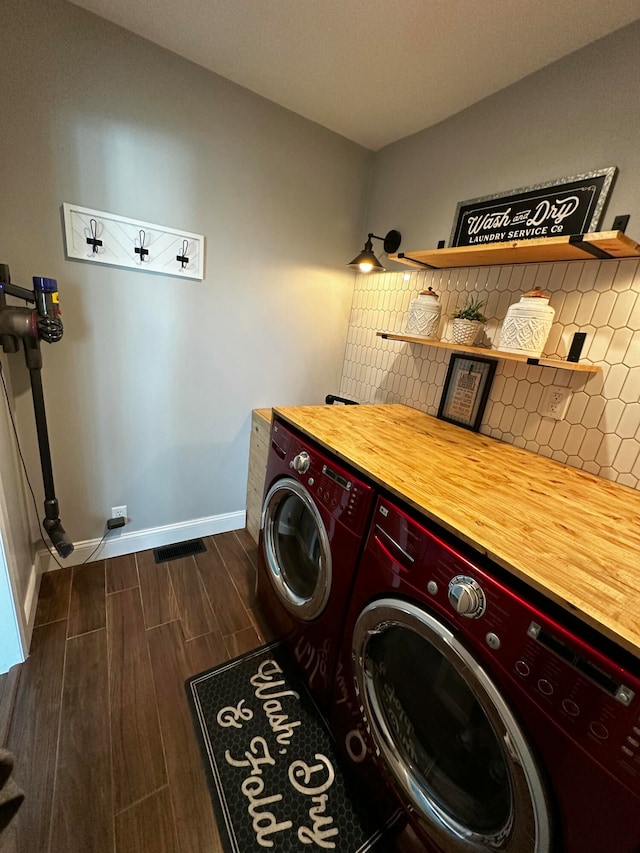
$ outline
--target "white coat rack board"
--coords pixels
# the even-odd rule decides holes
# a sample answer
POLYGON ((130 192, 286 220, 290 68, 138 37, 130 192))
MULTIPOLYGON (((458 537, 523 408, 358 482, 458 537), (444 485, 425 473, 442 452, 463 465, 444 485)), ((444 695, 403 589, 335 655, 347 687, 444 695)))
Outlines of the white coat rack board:
POLYGON ((202 280, 204 276, 204 235, 197 234, 101 211, 63 203, 65 228, 66 252, 68 257, 95 263, 119 266, 141 271, 149 271, 189 279, 202 280))

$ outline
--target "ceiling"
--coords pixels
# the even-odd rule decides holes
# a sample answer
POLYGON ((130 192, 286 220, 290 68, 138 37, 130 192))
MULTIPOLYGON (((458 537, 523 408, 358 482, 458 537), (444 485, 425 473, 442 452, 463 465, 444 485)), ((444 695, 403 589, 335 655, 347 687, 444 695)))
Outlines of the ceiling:
POLYGON ((434 124, 531 73, 640 17, 639 0, 508 0, 134 0, 72 0, 79 5, 372 150, 434 124))

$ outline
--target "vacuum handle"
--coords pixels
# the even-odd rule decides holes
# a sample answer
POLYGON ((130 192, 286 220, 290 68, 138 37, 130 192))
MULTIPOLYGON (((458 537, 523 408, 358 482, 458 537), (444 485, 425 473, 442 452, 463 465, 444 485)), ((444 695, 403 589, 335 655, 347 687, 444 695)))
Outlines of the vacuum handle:
POLYGON ((30 303, 35 303, 35 296, 33 292, 19 286, 11 283, 10 269, 8 265, 0 263, 0 291, 17 298, 22 299, 30 303))
POLYGON ((63 326, 60 314, 57 280, 51 278, 39 277, 33 277, 33 281, 36 307, 38 318, 38 337, 48 343, 56 343, 63 337, 63 326))

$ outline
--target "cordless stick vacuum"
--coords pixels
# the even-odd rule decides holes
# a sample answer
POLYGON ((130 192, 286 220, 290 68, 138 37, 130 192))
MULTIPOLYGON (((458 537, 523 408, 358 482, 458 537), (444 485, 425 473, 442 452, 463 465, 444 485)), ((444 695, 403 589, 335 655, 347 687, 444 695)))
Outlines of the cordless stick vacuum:
POLYGON ((58 554, 65 559, 73 552, 74 546, 67 538, 59 517, 59 508, 55 493, 42 384, 41 374, 42 360, 40 340, 55 344, 62 338, 63 326, 60 316, 57 281, 51 278, 33 277, 33 292, 11 283, 9 267, 0 263, 0 342, 5 353, 14 353, 18 351, 20 338, 22 340, 26 363, 29 370, 45 497, 45 515, 43 526, 58 554), (35 309, 24 307, 6 306, 6 294, 36 305, 35 309))

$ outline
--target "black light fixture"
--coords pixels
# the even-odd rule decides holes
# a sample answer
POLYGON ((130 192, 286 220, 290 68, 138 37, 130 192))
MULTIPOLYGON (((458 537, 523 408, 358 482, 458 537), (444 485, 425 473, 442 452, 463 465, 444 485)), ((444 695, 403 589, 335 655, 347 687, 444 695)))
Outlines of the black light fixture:
POLYGON ((396 252, 401 242, 401 235, 399 231, 395 230, 390 230, 385 237, 380 237, 371 233, 369 233, 362 252, 351 261, 347 266, 360 272, 367 273, 375 273, 384 272, 385 269, 373 252, 372 239, 383 240, 384 251, 387 255, 396 252))

